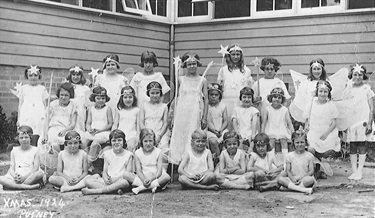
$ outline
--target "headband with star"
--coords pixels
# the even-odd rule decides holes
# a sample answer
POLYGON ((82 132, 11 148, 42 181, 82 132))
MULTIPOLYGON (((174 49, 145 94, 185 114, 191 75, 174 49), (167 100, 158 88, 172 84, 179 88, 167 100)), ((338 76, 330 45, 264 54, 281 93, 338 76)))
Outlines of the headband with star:
POLYGON ((119 66, 120 65, 119 62, 114 59, 110 58, 112 57, 107 57, 105 61, 104 62, 103 67, 105 67, 105 65, 109 62, 113 62, 117 64, 119 66))
POLYGON ((193 56, 194 55, 189 55, 189 56, 184 62, 184 63, 193 62, 198 62, 198 59, 193 56))
POLYGON ((363 71, 364 73, 364 68, 363 70, 362 65, 358 65, 356 62, 356 64, 353 68, 353 73, 356 72, 361 73, 363 71))
POLYGON ((73 66, 75 67, 71 67, 69 70, 69 72, 83 72, 83 69, 78 66, 73 66))
POLYGON ((36 74, 34 75, 38 75, 39 72, 40 74, 40 70, 37 65, 33 66, 32 64, 30 67, 30 69, 28 69, 28 73, 29 71, 31 75, 36 74))
POLYGON ((239 51, 243 52, 243 51, 240 46, 236 45, 235 46, 229 49, 229 52, 235 51, 239 51))
POLYGON ((319 67, 323 68, 323 65, 317 61, 315 61, 311 64, 311 68, 315 67, 319 67))
POLYGON ((208 84, 207 89, 208 87, 208 91, 215 90, 220 91, 218 92, 222 93, 222 91, 219 86, 218 84, 208 84))
POLYGON ((122 96, 132 94, 134 94, 132 89, 126 89, 126 91, 125 89, 121 95, 122 96))

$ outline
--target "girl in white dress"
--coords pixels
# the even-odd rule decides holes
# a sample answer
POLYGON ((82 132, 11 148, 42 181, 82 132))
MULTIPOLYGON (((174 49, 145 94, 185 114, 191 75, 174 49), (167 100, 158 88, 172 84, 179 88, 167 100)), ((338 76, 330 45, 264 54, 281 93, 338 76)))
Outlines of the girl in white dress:
POLYGON ((19 98, 18 117, 17 126, 25 125, 29 126, 33 129, 35 134, 42 136, 45 116, 46 106, 48 95, 46 88, 42 85, 39 85, 38 83, 42 76, 41 74, 42 72, 41 68, 35 65, 27 67, 25 71, 25 77, 29 82, 29 83, 17 88, 16 92, 11 91, 19 98))
POLYGON ((239 106, 238 95, 241 89, 247 86, 248 87, 252 88, 254 81, 251 75, 251 71, 244 63, 244 56, 243 51, 238 44, 233 44, 226 49, 229 53, 225 55, 226 61, 226 65, 220 69, 218 76, 217 81, 223 88, 223 93, 222 102, 226 105, 227 109, 228 119, 232 116, 233 109, 237 106, 239 106))
POLYGON ((364 84, 364 80, 368 80, 368 76, 366 73, 366 69, 364 66, 356 64, 356 65, 351 67, 351 70, 349 74, 349 77, 352 81, 344 92, 345 98, 350 99, 354 102, 353 105, 354 105, 353 112, 351 115, 354 124, 348 128, 347 137, 347 141, 350 142, 350 156, 352 168, 353 173, 349 176, 349 180, 353 181, 357 181, 362 179, 362 172, 364 165, 366 157, 366 141, 373 141, 372 127, 373 121, 373 101, 374 93, 371 88, 368 84, 364 84), (357 164, 357 159, 358 161, 358 167, 357 164))
POLYGON ((74 98, 74 86, 70 83, 63 83, 57 90, 56 94, 59 100, 52 101, 48 111, 50 119, 49 123, 46 122, 46 128, 44 136, 41 140, 43 141, 47 141, 50 146, 57 152, 59 152, 64 144, 65 140, 64 137, 67 132, 74 129, 76 124, 77 116, 77 107, 71 99, 74 98))
POLYGON ((30 126, 21 126, 17 131, 17 138, 20 146, 14 147, 10 154, 11 158, 10 163, 10 167, 6 175, 0 177, 0 183, 4 188, 15 189, 35 189, 43 187, 42 181, 43 175, 43 171, 39 167, 39 159, 38 148, 30 145, 30 143, 33 132, 30 126))
POLYGON ((246 152, 250 149, 252 152, 253 143, 251 143, 255 136, 259 131, 259 110, 252 106, 254 98, 254 91, 249 87, 244 87, 240 92, 240 97, 241 105, 234 108, 232 116, 233 130, 239 135, 241 139, 241 143, 240 148, 246 152))
POLYGON ((125 77, 117 73, 117 71, 120 67, 119 61, 119 57, 115 54, 111 54, 106 56, 107 57, 103 59, 103 74, 99 74, 96 79, 94 85, 94 87, 100 86, 105 88, 107 91, 108 95, 110 99, 108 103, 106 104, 111 108, 112 112, 113 117, 114 115, 114 111, 117 105, 118 100, 120 96, 121 90, 124 87, 128 84, 128 79, 125 77))
POLYGON ((261 132, 265 133, 269 136, 272 152, 275 152, 275 141, 279 139, 281 146, 281 151, 285 160, 286 155, 288 152, 288 147, 287 140, 291 138, 291 134, 294 130, 288 109, 282 105, 286 100, 283 90, 280 88, 274 88, 268 97, 268 101, 272 104, 267 106, 263 117, 262 118, 262 130, 261 132))
POLYGON ((128 188, 135 178, 133 165, 134 159, 133 153, 126 149, 127 145, 125 138, 125 134, 120 130, 114 130, 109 134, 109 139, 112 149, 105 151, 103 155, 104 157, 104 163, 102 177, 100 175, 96 174, 90 177, 85 180, 85 186, 88 188, 83 188, 81 192, 85 195, 98 194, 107 194, 116 192, 121 195, 124 189, 128 188))
POLYGON ((179 77, 179 85, 178 90, 177 105, 175 109, 175 113, 172 133, 170 145, 171 151, 171 160, 173 164, 177 164, 180 162, 185 151, 190 149, 191 134, 200 127, 204 130, 207 126, 208 99, 207 94, 207 80, 203 77, 199 76, 197 72, 197 67, 202 65, 197 54, 193 53, 186 53, 182 58, 184 68, 187 68, 187 73, 183 76, 179 77))
POLYGON ((116 108, 115 112, 115 116, 114 123, 112 127, 112 130, 118 129, 124 132, 126 137, 127 145, 128 143, 127 149, 133 153, 136 149, 139 137, 139 114, 140 110, 137 106, 137 98, 135 94, 135 90, 130 86, 125 86, 121 91, 121 95, 116 108))
POLYGON ((144 103, 140 113, 140 129, 148 128, 153 130, 156 136, 156 143, 159 148, 163 149, 163 154, 168 148, 168 141, 165 141, 165 137, 163 140, 163 137, 167 129, 168 121, 168 109, 166 104, 161 102, 161 97, 163 96, 162 87, 160 83, 153 81, 155 82, 150 82, 147 86, 147 96, 149 96, 150 100, 144 103))
POLYGON ((237 147, 240 145, 239 136, 233 131, 224 134, 225 149, 221 152, 219 166, 215 172, 218 170, 220 174, 218 177, 218 181, 220 186, 228 188, 243 189, 250 189, 253 185, 254 173, 250 172, 251 173, 246 173, 246 159, 245 152, 237 147))
POLYGON ((162 99, 166 100, 169 94, 170 88, 167 83, 162 73, 160 72, 154 72, 154 68, 158 66, 157 58, 155 53, 151 51, 146 51, 141 54, 141 63, 138 65, 143 68, 143 71, 135 74, 130 83, 130 84, 134 89, 136 91, 136 95, 138 99, 138 105, 140 109, 145 102, 149 102, 150 98, 147 94, 147 86, 150 82, 155 81, 161 84, 163 96, 162 99))
POLYGON ((54 186, 60 189, 61 192, 66 192, 70 191, 79 190, 85 187, 84 181, 87 177, 88 173, 87 160, 87 155, 84 151, 79 148, 81 142, 81 138, 78 132, 73 130, 66 133, 65 138, 65 149, 59 153, 58 158, 57 171, 49 178, 49 182, 54 186))
POLYGON ((150 129, 145 128, 141 130, 140 135, 140 143, 141 147, 135 152, 135 156, 136 176, 132 185, 137 187, 132 189, 133 194, 137 194, 142 191, 149 189, 155 193, 158 187, 165 187, 170 179, 170 176, 168 175, 163 167, 162 162, 163 159, 161 150, 156 147, 155 133, 150 129))
POLYGON ((85 133, 85 137, 86 141, 83 146, 84 151, 88 149, 88 142, 92 141, 88 154, 89 171, 93 170, 92 162, 97 159, 101 150, 101 144, 107 142, 113 122, 112 110, 106 104, 110 99, 105 88, 100 86, 94 88, 89 100, 96 104, 89 108, 87 121, 86 126, 87 132, 85 133))
POLYGON ((75 65, 69 68, 69 75, 66 79, 74 86, 74 98, 71 100, 76 104, 77 108, 77 120, 75 128, 76 132, 77 131, 81 134, 85 132, 85 128, 87 112, 87 108, 89 105, 90 88, 86 85, 86 80, 83 74, 83 67, 81 66, 75 65))
POLYGON ((212 155, 209 149, 206 149, 207 143, 207 135, 202 129, 198 129, 191 135, 191 150, 186 151, 180 164, 178 168, 179 176, 179 181, 183 187, 199 189, 205 189, 218 190, 219 187, 216 175, 214 172, 214 168, 212 159, 212 155))

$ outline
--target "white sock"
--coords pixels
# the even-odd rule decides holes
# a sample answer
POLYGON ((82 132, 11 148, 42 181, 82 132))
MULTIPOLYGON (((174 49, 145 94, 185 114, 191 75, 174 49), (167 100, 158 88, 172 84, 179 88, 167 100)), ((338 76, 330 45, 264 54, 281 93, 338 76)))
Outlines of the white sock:
POLYGON ((134 194, 137 194, 142 191, 146 190, 146 188, 142 185, 140 186, 136 187, 138 188, 133 188, 132 191, 134 194))
POLYGON ((286 156, 288 153, 288 149, 286 148, 284 149, 283 147, 282 152, 284 161, 285 163, 286 157, 286 156))
POLYGON ((362 179, 362 173, 366 157, 366 154, 360 154, 358 160, 357 176, 356 176, 355 180, 359 180, 362 179))
POLYGON ((357 154, 350 154, 350 157, 352 169, 352 173, 355 173, 357 170, 357 154))

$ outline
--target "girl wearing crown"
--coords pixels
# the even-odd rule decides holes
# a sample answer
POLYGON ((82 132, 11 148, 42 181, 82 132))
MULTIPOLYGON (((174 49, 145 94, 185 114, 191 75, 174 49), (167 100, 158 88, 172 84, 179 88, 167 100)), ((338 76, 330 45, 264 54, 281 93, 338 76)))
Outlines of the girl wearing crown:
POLYGON ((355 66, 351 66, 350 72, 348 76, 352 83, 348 85, 344 92, 345 98, 350 99, 354 102, 353 115, 352 113, 351 118, 354 122, 349 128, 347 134, 347 141, 350 142, 350 157, 352 168, 353 173, 349 176, 349 180, 353 181, 357 181, 362 179, 362 172, 364 165, 366 157, 366 141, 373 141, 372 127, 373 121, 373 101, 374 93, 371 88, 368 84, 364 84, 364 80, 368 80, 368 76, 366 73, 366 69, 363 65, 356 64, 355 66), (356 165, 358 160, 358 166, 356 165))
POLYGON ((177 105, 175 109, 175 113, 172 133, 170 146, 171 148, 171 158, 173 163, 177 164, 181 161, 183 153, 187 150, 190 149, 191 135, 196 129, 200 128, 205 129, 207 125, 208 100, 207 95, 207 82, 205 78, 200 76, 197 72, 197 67, 202 66, 199 56, 195 53, 187 53, 182 56, 183 68, 187 68, 187 73, 183 76, 179 77, 179 81, 177 105))
POLYGON ((251 75, 251 71, 244 63, 244 56, 242 48, 237 44, 233 44, 227 48, 228 53, 225 56, 227 65, 223 66, 220 70, 218 75, 217 82, 223 87, 223 91, 222 102, 226 105, 227 109, 227 113, 229 118, 231 117, 234 107, 239 105, 238 94, 242 88, 247 86, 252 88, 254 81, 251 75))

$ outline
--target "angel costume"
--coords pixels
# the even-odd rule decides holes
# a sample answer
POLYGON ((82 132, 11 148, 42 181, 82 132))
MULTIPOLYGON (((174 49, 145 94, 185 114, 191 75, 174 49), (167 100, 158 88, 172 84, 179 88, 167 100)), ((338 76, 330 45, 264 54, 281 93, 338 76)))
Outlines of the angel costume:
POLYGON ((295 98, 290 106, 290 112, 294 119, 300 122, 304 122, 305 121, 303 117, 303 111, 306 105, 306 104, 310 103, 316 91, 316 85, 318 81, 319 80, 314 80, 310 81, 308 78, 307 80, 305 80, 299 85, 298 89, 295 94, 295 98))
POLYGON ((259 96, 262 97, 262 103, 266 104, 263 106, 266 106, 270 104, 267 99, 267 97, 273 89, 277 87, 282 89, 284 93, 284 95, 286 99, 290 99, 291 97, 283 81, 277 78, 269 79, 268 79, 263 78, 259 79, 259 87, 260 89, 258 94, 258 82, 255 82, 253 87, 255 94, 255 96, 259 96))
POLYGON ((309 130, 307 134, 307 139, 310 147, 314 148, 316 152, 324 153, 330 150, 333 150, 337 152, 340 151, 340 140, 338 136, 338 129, 336 128, 329 134, 325 140, 321 140, 320 138, 323 134, 328 129, 331 124, 333 119, 338 119, 339 115, 338 111, 332 100, 322 104, 318 102, 318 100, 314 98, 314 100, 306 108, 303 115, 305 119, 309 119, 309 130))
POLYGON ((78 84, 72 84, 74 87, 74 99, 70 99, 76 104, 77 108, 77 118, 75 130, 81 134, 85 132, 86 116, 87 112, 87 108, 89 104, 89 99, 88 101, 90 90, 89 86, 78 84))
POLYGON ((140 108, 146 101, 147 103, 150 99, 147 95, 146 93, 147 89, 147 85, 151 82, 155 81, 161 84, 162 88, 162 91, 163 95, 170 91, 170 88, 161 72, 155 72, 154 74, 150 75, 146 75, 141 72, 139 72, 135 74, 130 83, 130 87, 131 85, 137 93, 138 105, 140 108))
POLYGON ((251 76, 251 71, 248 67, 244 66, 244 73, 241 72, 240 69, 234 69, 230 72, 227 65, 220 69, 217 80, 219 84, 223 84, 223 90, 222 103, 226 104, 227 109, 227 113, 229 118, 232 116, 233 110, 235 107, 239 105, 239 98, 240 90, 245 87, 251 87, 254 82, 253 78, 251 76))
POLYGON ((190 149, 191 136, 194 131, 200 127, 201 120, 203 107, 203 98, 202 89, 203 81, 204 77, 199 77, 201 76, 190 78, 191 77, 182 76, 180 78, 181 82, 179 90, 179 95, 177 101, 177 105, 175 109, 175 114, 173 127, 170 146, 171 150, 171 159, 172 163, 176 164, 180 162, 185 151, 190 149))
POLYGON ((41 136, 43 128, 45 116, 45 110, 46 112, 45 106, 43 102, 48 98, 48 94, 46 88, 41 85, 32 86, 27 84, 20 87, 17 92, 13 93, 19 98, 22 103, 19 108, 19 122, 20 126, 25 125, 29 126, 33 129, 33 133, 41 136))
POLYGON ((143 105, 144 114, 145 126, 147 128, 149 128, 153 130, 156 135, 160 136, 161 131, 163 126, 163 120, 164 112, 167 108, 167 105, 163 103, 156 104, 152 104, 149 102, 145 102, 143 105))

